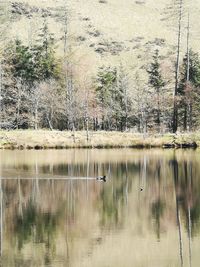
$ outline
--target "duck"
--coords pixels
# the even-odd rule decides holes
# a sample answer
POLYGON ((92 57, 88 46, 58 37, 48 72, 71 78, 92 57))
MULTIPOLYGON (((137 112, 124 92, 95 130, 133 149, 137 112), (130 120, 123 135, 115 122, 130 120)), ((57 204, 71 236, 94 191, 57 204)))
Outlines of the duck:
POLYGON ((96 180, 106 182, 106 176, 104 175, 105 176, 100 176, 96 178, 96 180))

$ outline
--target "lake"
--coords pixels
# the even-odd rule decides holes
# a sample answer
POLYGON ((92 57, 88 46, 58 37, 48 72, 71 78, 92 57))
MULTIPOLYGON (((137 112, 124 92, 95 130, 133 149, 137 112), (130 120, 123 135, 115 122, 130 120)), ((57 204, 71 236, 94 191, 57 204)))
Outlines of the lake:
POLYGON ((74 150, 27 150, 18 151, 5 150, 0 151, 0 242, 1 266, 11 267, 15 266, 24 267, 41 266, 58 267, 62 266, 79 267, 154 267, 199 266, 200 256, 200 150, 146 150, 118 149, 98 150, 76 149, 74 150), (107 182, 98 181, 94 178, 103 175, 107 176, 107 182))

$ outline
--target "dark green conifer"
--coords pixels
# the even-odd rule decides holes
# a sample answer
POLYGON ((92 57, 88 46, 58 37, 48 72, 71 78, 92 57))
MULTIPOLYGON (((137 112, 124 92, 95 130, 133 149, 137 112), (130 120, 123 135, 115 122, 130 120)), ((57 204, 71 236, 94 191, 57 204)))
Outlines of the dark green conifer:
POLYGON ((160 95, 162 94, 162 90, 165 85, 165 83, 162 77, 160 66, 159 58, 160 58, 158 49, 157 51, 156 49, 154 56, 153 54, 153 60, 148 70, 147 71, 149 75, 149 83, 155 91, 156 95, 156 112, 157 114, 155 122, 156 122, 160 129, 161 119, 161 115, 162 117, 161 110, 160 95))

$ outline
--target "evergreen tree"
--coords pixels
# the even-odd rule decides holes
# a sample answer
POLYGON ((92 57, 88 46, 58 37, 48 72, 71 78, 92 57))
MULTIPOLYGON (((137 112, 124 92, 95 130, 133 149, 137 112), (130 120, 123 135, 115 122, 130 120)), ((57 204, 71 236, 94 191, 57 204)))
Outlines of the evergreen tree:
POLYGON ((5 99, 4 103, 6 110, 10 113, 9 117, 11 117, 15 127, 28 127, 29 113, 29 104, 31 96, 39 83, 59 79, 60 72, 59 67, 59 62, 56 60, 53 41, 48 33, 48 29, 46 25, 44 25, 43 31, 37 44, 31 46, 26 46, 18 39, 11 43, 9 45, 5 50, 3 57, 4 59, 3 63, 3 67, 4 77, 5 77, 3 86, 7 100, 5 99))
POLYGON ((123 65, 121 63, 120 66, 118 70, 117 81, 115 105, 116 106, 115 111, 116 120, 117 128, 118 129, 122 131, 128 129, 128 125, 129 113, 131 109, 131 104, 132 104, 129 96, 128 87, 128 76, 124 69, 123 65))
POLYGON ((45 17, 44 21, 43 26, 40 30, 38 37, 37 43, 32 49, 33 54, 35 63, 36 63, 36 67, 39 80, 46 80, 52 78, 53 78, 57 79, 59 75, 58 62, 56 62, 55 55, 55 44, 53 35, 49 32, 47 22, 45 17))
POLYGON ((59 79, 59 63, 55 57, 54 43, 52 35, 48 32, 48 28, 45 23, 44 26, 41 30, 37 43, 31 47, 25 45, 18 39, 7 48, 4 56, 5 60, 5 65, 7 69, 10 73, 16 79, 20 78, 23 84, 25 84, 29 89, 34 86, 35 82, 39 82, 44 81, 50 79, 59 79))
POLYGON ((149 78, 149 84, 155 89, 156 97, 156 101, 157 105, 156 110, 157 115, 155 120, 156 122, 159 127, 159 131, 160 131, 161 119, 162 113, 161 115, 161 110, 160 95, 162 94, 162 90, 165 85, 165 83, 162 77, 159 60, 160 56, 159 57, 159 52, 157 49, 153 57, 153 61, 150 65, 149 70, 148 68, 149 78))
POLYGON ((31 86, 33 81, 35 78, 35 71, 33 61, 33 56, 31 52, 27 46, 23 45, 21 41, 17 39, 11 47, 9 49, 7 54, 6 52, 5 60, 5 64, 8 68, 12 75, 15 79, 20 79, 23 83, 31 86))
POLYGON ((128 80, 127 75, 122 65, 118 68, 120 69, 108 67, 108 68, 101 67, 97 75, 97 84, 96 91, 98 103, 101 108, 102 112, 102 129, 118 130, 122 131, 127 130, 128 124, 128 114, 131 108, 131 102, 128 96, 128 80))
POLYGON ((101 109, 102 116, 101 121, 101 129, 105 130, 106 129, 111 128, 111 119, 114 105, 113 100, 115 92, 114 87, 116 87, 117 73, 116 68, 106 67, 101 67, 98 72, 96 82, 96 87, 97 101, 101 109))
POLYGON ((184 131, 185 130, 189 127, 190 131, 191 130, 193 126, 197 125, 199 113, 200 87, 200 59, 198 53, 194 53, 191 49, 189 52, 189 68, 188 66, 188 58, 187 53, 184 57, 183 62, 181 69, 181 79, 179 84, 178 93, 180 97, 179 108, 179 110, 180 122, 183 127, 184 131), (187 81, 188 70, 189 69, 189 81, 187 81))

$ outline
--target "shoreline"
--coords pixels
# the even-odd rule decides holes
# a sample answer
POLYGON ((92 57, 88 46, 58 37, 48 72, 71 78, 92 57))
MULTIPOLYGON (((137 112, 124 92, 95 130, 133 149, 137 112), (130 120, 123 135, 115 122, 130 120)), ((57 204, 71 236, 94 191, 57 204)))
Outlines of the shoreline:
POLYGON ((137 133, 123 132, 117 132, 115 131, 111 132, 101 131, 93 132, 95 131, 89 132, 89 139, 87 142, 87 135, 85 131, 79 131, 75 132, 75 138, 71 131, 61 131, 53 130, 55 131, 43 130, 11 130, 13 131, 0 130, 0 149, 37 149, 35 150, 44 149, 59 149, 82 148, 86 148, 90 149, 95 148, 141 148, 139 149, 148 148, 161 148, 165 149, 176 148, 196 148, 200 146, 200 132, 179 134, 170 134, 170 133, 162 135, 157 134, 149 135, 145 138, 142 134, 137 133))

